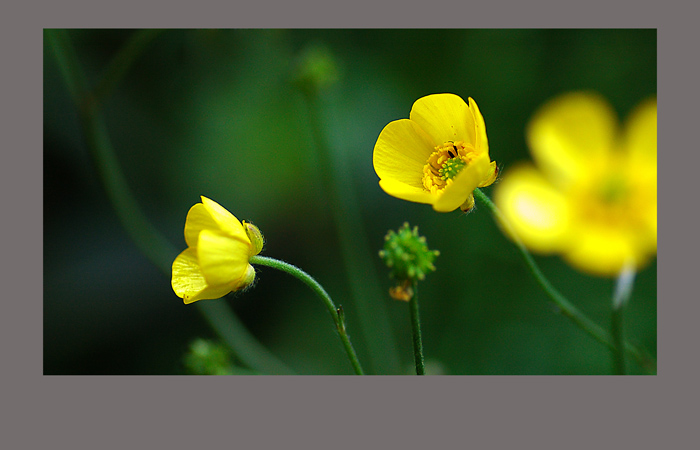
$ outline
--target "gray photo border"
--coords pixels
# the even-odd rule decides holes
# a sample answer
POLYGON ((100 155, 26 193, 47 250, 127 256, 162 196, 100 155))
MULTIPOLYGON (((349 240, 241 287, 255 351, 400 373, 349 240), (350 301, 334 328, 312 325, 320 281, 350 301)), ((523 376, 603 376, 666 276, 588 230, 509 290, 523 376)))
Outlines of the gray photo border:
POLYGON ((469 3, 445 2, 372 2, 334 3, 321 1, 229 3, 126 1, 106 3, 82 1, 12 3, 5 6, 2 46, 6 57, 3 73, 4 140, 2 190, 7 203, 3 229, 11 258, 3 277, 9 289, 3 314, 4 384, 3 407, 6 427, 1 440, 12 448, 44 448, 67 445, 76 448, 205 448, 211 445, 245 448, 397 448, 433 448, 447 444, 465 448, 508 448, 533 445, 539 448, 645 448, 674 447, 674 441, 692 442, 691 403, 697 388, 689 379, 697 372, 694 326, 698 306, 688 283, 697 264, 690 261, 689 229, 698 221, 684 218, 683 204, 693 176, 684 172, 696 166, 697 153, 686 133, 696 128, 688 105, 698 89, 690 89, 697 52, 690 19, 698 16, 677 2, 596 1, 574 4, 551 1, 469 3), (659 314, 659 375, 647 377, 323 377, 142 377, 42 376, 42 234, 42 95, 42 28, 115 27, 334 28, 338 27, 433 28, 609 27, 658 28, 659 58, 659 119, 660 235, 658 284, 659 314))

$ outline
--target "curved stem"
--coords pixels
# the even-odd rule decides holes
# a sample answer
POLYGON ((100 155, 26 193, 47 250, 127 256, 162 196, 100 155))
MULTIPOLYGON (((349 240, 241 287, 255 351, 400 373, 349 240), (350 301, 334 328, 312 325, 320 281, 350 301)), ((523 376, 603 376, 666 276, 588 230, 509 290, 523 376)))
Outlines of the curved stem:
MULTIPOLYGON (((503 214, 489 198, 478 187, 474 192, 474 196, 484 204, 492 213, 501 225, 505 228, 515 244, 534 278, 557 307, 560 312, 571 320, 579 327, 597 340, 613 350, 616 348, 610 336, 606 331, 583 314, 558 291, 553 287, 549 281, 542 273, 527 249, 515 232, 512 226, 503 214)), ((624 347, 642 366, 651 370, 655 371, 655 362, 651 360, 632 344, 625 342, 624 347)))
POLYGON ((417 287, 417 283, 413 282, 413 295, 409 302, 412 327, 412 331, 414 354, 414 358, 416 369, 416 375, 425 375, 425 367, 423 349, 418 300, 417 287))
POLYGON ((102 104, 109 96, 133 64, 141 55, 144 49, 148 47, 153 39, 166 30, 162 29, 144 29, 134 31, 125 43, 111 61, 103 73, 97 85, 93 90, 93 98, 95 103, 102 104))
MULTIPOLYGON (((73 100, 78 108, 79 116, 92 161, 95 165, 107 195, 125 231, 143 254, 168 277, 171 273, 171 264, 178 252, 146 217, 132 193, 122 173, 110 141, 104 121, 99 111, 99 105, 93 99, 73 46, 65 30, 46 30, 45 35, 52 49, 60 70, 73 100)), ((223 300, 216 303, 197 302, 197 308, 220 338, 231 346, 233 352, 243 363, 260 372, 289 374, 293 372, 257 341, 238 320, 231 308, 223 300)))
POLYGON ((329 312, 334 322, 345 350, 356 374, 363 375, 364 373, 361 366, 354 349, 347 334, 342 307, 337 308, 329 295, 321 285, 312 277, 302 270, 295 266, 285 262, 272 258, 257 255, 250 258, 250 263, 270 267, 287 273, 295 277, 303 282, 309 287, 321 298, 329 312))
POLYGON ((327 140, 323 122, 324 114, 320 96, 314 92, 305 92, 309 127, 316 145, 316 157, 321 168, 319 171, 324 192, 326 193, 339 238, 340 247, 347 273, 353 304, 357 310, 360 330, 368 353, 370 369, 375 373, 391 374, 399 373, 400 367, 398 351, 394 340, 386 304, 382 301, 383 297, 381 285, 377 273, 368 267, 367 262, 377 255, 370 252, 367 238, 362 221, 361 209, 352 182, 352 176, 343 163, 339 160, 341 153, 332 159, 331 154, 332 148, 327 140))

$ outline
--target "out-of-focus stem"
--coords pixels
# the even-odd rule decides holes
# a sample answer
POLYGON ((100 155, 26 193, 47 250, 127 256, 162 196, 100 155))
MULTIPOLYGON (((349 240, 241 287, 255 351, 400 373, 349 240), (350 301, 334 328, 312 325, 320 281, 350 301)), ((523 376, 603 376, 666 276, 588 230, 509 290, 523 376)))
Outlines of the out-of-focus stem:
MULTIPOLYGON (((144 215, 125 180, 115 155, 103 120, 99 111, 99 105, 92 95, 74 49, 66 30, 45 30, 45 36, 51 46, 68 89, 77 108, 89 151, 109 199, 122 225, 132 240, 148 259, 168 277, 171 273, 171 264, 178 252, 144 215)), ((237 319, 234 312, 221 299, 210 303, 198 302, 197 307, 209 324, 220 337, 230 345, 235 355, 245 364, 261 373, 284 374, 294 373, 273 355, 254 338, 237 319)), ((133 53, 130 58, 137 57, 133 53)))
POLYGON ((366 344, 371 367, 375 373, 388 374, 398 374, 400 369, 398 354, 391 330, 389 318, 377 273, 366 265, 372 261, 373 254, 368 250, 367 240, 361 218, 361 210, 356 199, 350 177, 339 168, 337 163, 332 160, 330 155, 331 149, 326 140, 321 117, 321 107, 318 93, 306 91, 305 95, 308 108, 309 124, 318 148, 317 154, 324 191, 327 193, 338 232, 343 257, 349 280, 353 303, 357 310, 361 331, 366 344))
MULTIPOLYGON (((559 291, 555 289, 536 264, 531 254, 517 236, 508 220, 490 199, 479 189, 474 189, 474 196, 488 208, 499 223, 508 231, 532 275, 561 313, 570 319, 584 331, 614 351, 615 345, 610 335, 602 328, 591 320, 570 303, 559 291)), ((625 342, 624 347, 643 367, 655 371, 655 362, 644 356, 642 352, 630 343, 625 342)))

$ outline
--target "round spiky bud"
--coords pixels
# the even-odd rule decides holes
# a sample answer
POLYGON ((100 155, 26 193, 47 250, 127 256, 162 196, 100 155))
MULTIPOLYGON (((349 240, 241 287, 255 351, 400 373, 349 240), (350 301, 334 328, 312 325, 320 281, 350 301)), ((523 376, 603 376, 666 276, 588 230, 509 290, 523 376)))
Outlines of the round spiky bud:
POLYGON ((411 229, 408 223, 404 223, 396 232, 391 229, 385 237, 385 244, 379 255, 390 270, 390 276, 399 283, 390 292, 393 298, 409 301, 413 294, 411 285, 418 280, 423 280, 428 272, 436 270, 433 262, 440 252, 436 250, 430 250, 427 245, 425 237, 419 235, 417 226, 411 229))

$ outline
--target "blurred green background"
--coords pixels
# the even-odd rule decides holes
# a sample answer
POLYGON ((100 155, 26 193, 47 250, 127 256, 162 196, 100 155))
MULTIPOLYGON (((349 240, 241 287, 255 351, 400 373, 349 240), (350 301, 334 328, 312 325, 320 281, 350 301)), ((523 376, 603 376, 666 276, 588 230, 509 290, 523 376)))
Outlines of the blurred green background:
MULTIPOLYGON (((396 229, 405 221, 418 226, 431 248, 440 250, 436 269, 419 287, 425 354, 430 374, 608 374, 613 369, 609 351, 555 311, 528 272, 514 246, 499 232, 486 208, 480 207, 471 215, 434 213, 430 206, 401 201, 381 192, 372 165, 372 150, 378 134, 389 121, 407 117, 414 100, 432 93, 449 92, 476 99, 485 118, 492 156, 506 177, 510 165, 528 157, 523 130, 533 111, 550 98, 568 90, 591 89, 607 97, 623 119, 636 103, 656 92, 656 29, 378 30, 162 30, 148 43, 105 101, 102 114, 123 174, 146 215, 174 247, 172 259, 185 247, 183 229, 187 210, 205 194, 239 217, 258 224, 267 241, 263 254, 295 264, 316 278, 345 311, 349 333, 367 373, 411 374, 413 367, 408 305, 388 298, 391 282, 377 254, 387 230, 396 229), (337 63, 336 82, 320 90, 313 111, 296 80, 301 59, 312 49, 324 49, 337 63), (363 329, 363 310, 352 292, 361 292, 366 305, 377 305, 376 322, 386 315, 389 329, 363 329), (310 111, 317 112, 335 171, 323 165, 310 111), (352 252, 364 258, 353 279, 338 229, 347 231, 352 252), (326 176, 343 195, 338 203, 323 184, 326 176), (387 351, 383 361, 371 358, 373 346, 387 351)), ((77 113, 46 38, 44 53, 44 374, 186 374, 185 355, 195 338, 217 339, 194 305, 185 305, 171 290, 170 279, 141 254, 119 223, 90 158, 77 113)), ((249 331, 298 374, 349 374, 353 373, 325 308, 309 289, 288 275, 262 267, 254 290, 225 298, 249 331)), ((581 274, 555 256, 535 258, 554 285, 588 316, 608 329, 614 281, 581 274)), ((626 338, 656 357, 656 262, 639 274, 625 316, 626 338)), ((137 30, 85 30, 67 31, 91 86, 137 30)), ((645 373, 635 362, 627 362, 631 373, 645 373)))

